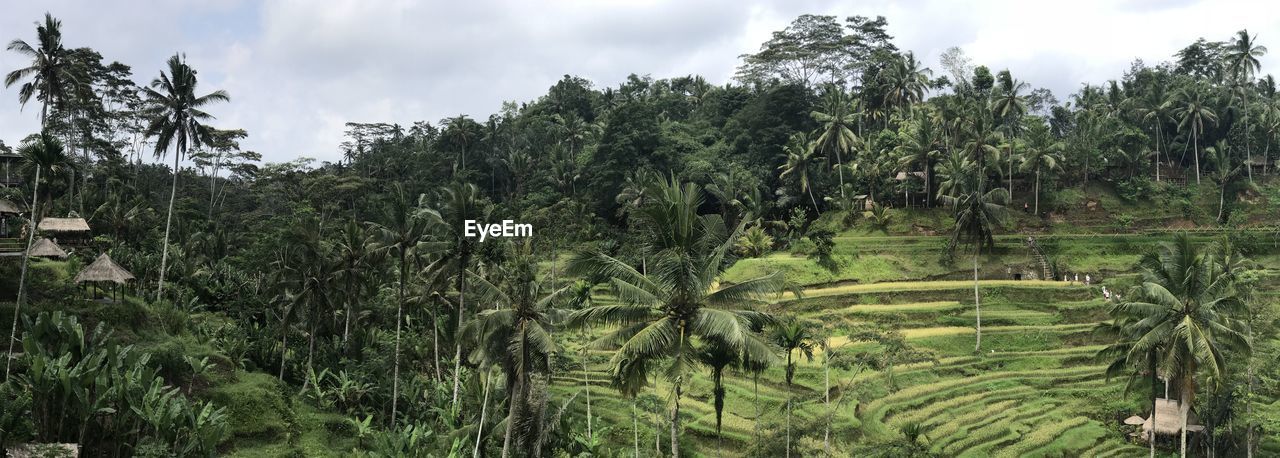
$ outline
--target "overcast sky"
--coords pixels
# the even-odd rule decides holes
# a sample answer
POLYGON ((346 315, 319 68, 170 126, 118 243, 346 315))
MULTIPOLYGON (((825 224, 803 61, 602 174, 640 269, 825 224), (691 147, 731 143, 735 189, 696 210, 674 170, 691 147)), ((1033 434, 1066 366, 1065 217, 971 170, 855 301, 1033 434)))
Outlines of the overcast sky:
MULTIPOLYGON (((337 159, 345 121, 432 122, 461 113, 483 120, 506 100, 527 101, 539 96, 565 73, 587 77, 599 87, 616 85, 632 72, 661 78, 700 73, 718 85, 731 79, 740 54, 756 51, 761 43, 800 14, 886 16, 898 47, 911 50, 938 74, 943 74, 937 58, 947 47, 961 46, 975 63, 1011 72, 1036 87, 1049 87, 1061 100, 1087 82, 1118 78, 1136 57, 1151 63, 1169 60, 1174 52, 1199 37, 1221 40, 1246 27, 1275 51, 1263 59, 1263 73, 1273 72, 1280 52, 1280 18, 1266 1, 1165 0, 1075 1, 1052 7, 1029 1, 949 2, 945 1, 711 0, 560 1, 478 0, 451 2, 346 0, 260 2, 232 0, 158 1, 53 1, 8 3, 0 20, 0 39, 34 41, 34 24, 47 10, 62 20, 66 47, 92 46, 107 59, 131 65, 140 84, 154 79, 166 58, 180 50, 200 73, 202 90, 225 89, 233 102, 210 107, 219 128, 245 128, 251 136, 242 146, 262 153, 267 161, 278 162, 304 156, 327 160, 337 159)), ((16 88, 0 89, 0 139, 11 145, 38 128, 38 104, 19 111, 16 88)), ((13 52, 0 52, 0 71, 7 72, 26 64, 13 52)))

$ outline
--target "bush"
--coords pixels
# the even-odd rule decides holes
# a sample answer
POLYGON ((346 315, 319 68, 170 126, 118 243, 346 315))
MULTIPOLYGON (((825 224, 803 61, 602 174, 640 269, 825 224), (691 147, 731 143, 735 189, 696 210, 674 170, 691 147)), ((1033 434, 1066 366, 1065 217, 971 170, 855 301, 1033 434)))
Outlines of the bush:
POLYGON ((1135 176, 1121 181, 1116 184, 1116 190, 1118 195, 1123 199, 1129 202, 1139 202, 1149 200, 1152 196, 1155 187, 1153 181, 1144 176, 1135 176))

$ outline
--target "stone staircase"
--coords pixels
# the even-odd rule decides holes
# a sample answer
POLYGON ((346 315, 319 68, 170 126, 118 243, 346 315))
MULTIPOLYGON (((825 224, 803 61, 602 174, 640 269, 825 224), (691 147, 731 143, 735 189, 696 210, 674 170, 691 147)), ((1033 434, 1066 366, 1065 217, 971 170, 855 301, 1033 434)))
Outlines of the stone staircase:
POLYGON ((1052 267, 1047 257, 1040 248, 1034 237, 1028 236, 1025 243, 1030 251, 1033 257, 1040 267, 1042 280, 1051 280, 1055 278, 1053 274, 1052 267))

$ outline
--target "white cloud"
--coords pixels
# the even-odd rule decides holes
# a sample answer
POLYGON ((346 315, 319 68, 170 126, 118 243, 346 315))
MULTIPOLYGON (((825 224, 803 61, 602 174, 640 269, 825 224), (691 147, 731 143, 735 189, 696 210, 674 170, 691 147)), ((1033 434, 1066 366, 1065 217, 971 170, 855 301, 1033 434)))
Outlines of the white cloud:
MULTIPOLYGON (((234 97, 232 103, 211 108, 221 127, 242 127, 251 133, 245 144, 277 162, 303 156, 335 160, 345 121, 386 121, 406 124, 464 113, 480 118, 497 110, 503 100, 527 101, 540 95, 565 73, 588 77, 600 86, 615 85, 632 72, 662 77, 698 73, 717 83, 730 79, 741 53, 754 52, 769 35, 801 13, 885 16, 900 48, 912 50, 936 70, 939 53, 951 46, 962 46, 975 61, 997 70, 1006 68, 1034 86, 1051 88, 1062 99, 1085 81, 1098 82, 1119 77, 1135 57, 1159 63, 1199 36, 1223 40, 1242 27, 1261 33, 1262 44, 1279 37, 1280 16, 1264 14, 1269 5, 1260 1, 1132 0, 1119 3, 1096 0, 1059 4, 1004 0, 974 4, 936 0, 847 2, 812 0, 779 3, 721 0, 688 3, 676 0, 612 1, 576 0, 540 2, 493 0, 467 2, 365 1, 354 0, 250 2, 226 0, 215 2, 142 1, 119 5, 67 1, 10 5, 0 22, 0 39, 33 39, 34 25, 46 8, 63 21, 68 46, 92 46, 108 57, 134 66, 137 82, 151 81, 166 57, 181 49, 201 74, 204 90, 225 89, 234 97)), ((36 128, 36 109, 19 112, 13 89, 0 92, 0 138, 11 144, 36 128)), ((0 53, 0 72, 22 64, 13 53, 0 53)), ((1263 59, 1265 73, 1276 64, 1274 54, 1263 59)))

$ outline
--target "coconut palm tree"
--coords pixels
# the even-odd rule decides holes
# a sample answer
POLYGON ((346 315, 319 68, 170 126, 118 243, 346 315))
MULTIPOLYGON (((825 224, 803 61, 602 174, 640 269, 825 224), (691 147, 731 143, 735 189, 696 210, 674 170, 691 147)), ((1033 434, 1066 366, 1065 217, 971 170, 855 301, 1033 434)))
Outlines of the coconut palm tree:
MULTIPOLYGON (((704 344, 719 343, 739 350, 760 345, 760 340, 750 336, 760 323, 770 321, 769 315, 750 309, 750 302, 781 291, 784 277, 776 273, 717 288, 717 282, 744 223, 729 231, 718 216, 700 215, 696 212, 704 200, 701 189, 695 184, 681 184, 674 179, 656 183, 636 215, 643 223, 635 227, 647 232, 643 251, 648 260, 646 272, 639 271, 627 263, 598 250, 578 253, 570 264, 570 272, 590 278, 605 278, 619 298, 619 304, 594 305, 572 313, 568 323, 573 326, 604 325, 614 329, 595 341, 595 346, 617 349, 610 362, 612 382, 627 396, 635 395, 644 386, 651 371, 660 369, 672 386, 670 435, 673 456, 679 456, 680 402, 684 386, 698 362, 697 354, 704 344)), ((752 353, 768 351, 762 347, 752 353)))
POLYGON ((962 191, 956 196, 942 196, 942 200, 953 212, 955 222, 953 235, 949 247, 953 252, 960 243, 971 244, 974 248, 973 263, 974 292, 975 304, 975 327, 976 333, 975 352, 979 352, 981 344, 981 300, 979 289, 978 265, 983 245, 994 248, 994 231, 1004 222, 1006 215, 1007 191, 1001 188, 984 191, 981 183, 983 177, 975 176, 962 184, 962 191))
POLYGON ((532 440, 537 437, 541 413, 528 411, 531 406, 526 405, 537 376, 546 375, 550 369, 551 358, 557 347, 552 336, 556 323, 561 322, 566 314, 554 305, 564 300, 575 285, 568 285, 554 291, 544 292, 543 288, 536 280, 536 265, 526 252, 508 267, 500 267, 492 277, 508 279, 496 284, 483 276, 469 273, 474 289, 475 300, 482 304, 493 304, 493 308, 479 312, 461 331, 463 338, 474 343, 478 357, 500 368, 505 375, 508 398, 508 411, 502 453, 503 458, 511 455, 512 446, 532 448, 532 440))
POLYGON ((887 107, 895 107, 905 114, 910 113, 914 105, 922 100, 925 93, 928 89, 929 77, 933 72, 928 68, 922 68, 912 52, 908 52, 896 59, 889 65, 882 76, 884 83, 880 86, 883 93, 883 104, 887 107))
MULTIPOLYGON (((473 252, 476 248, 476 241, 464 234, 463 229, 467 219, 485 220, 487 208, 483 204, 478 187, 471 183, 455 182, 441 189, 439 196, 441 212, 434 216, 445 222, 441 248, 445 251, 444 256, 452 261, 452 270, 458 296, 456 315, 456 329, 462 329, 466 314, 467 272, 471 265, 473 252)), ((453 381, 453 403, 457 404, 461 385, 462 341, 455 338, 455 351, 453 381)), ((422 207, 426 208, 425 201, 421 199, 422 207)))
POLYGON ((941 145, 932 121, 928 119, 917 119, 909 124, 908 130, 901 143, 895 150, 899 157, 899 166, 907 171, 914 166, 919 166, 923 169, 927 202, 930 206, 933 200, 932 177, 934 165, 939 161, 943 154, 941 145))
POLYGON ((1140 322, 1134 343, 1129 352, 1133 355, 1143 355, 1154 349, 1158 354, 1158 369, 1179 386, 1181 423, 1181 455, 1187 455, 1187 419, 1195 396, 1197 374, 1203 372, 1212 383, 1220 383, 1228 370, 1227 355, 1248 355, 1252 347, 1247 335, 1247 323, 1239 318, 1247 315, 1247 307, 1240 298, 1236 283, 1226 269, 1210 255, 1200 252, 1187 234, 1180 234, 1174 241, 1161 243, 1159 250, 1142 258, 1142 282, 1132 300, 1115 307, 1114 314, 1140 322))
POLYGON ((1217 124, 1218 116, 1208 104, 1207 96, 1201 85, 1193 85, 1176 92, 1171 99, 1172 113, 1178 121, 1179 130, 1188 130, 1192 136, 1197 186, 1201 182, 1200 173, 1200 152, 1198 140, 1203 133, 1206 123, 1217 124))
POLYGON ((365 296, 366 290, 373 282, 368 281, 368 274, 377 259, 376 252, 370 250, 374 233, 367 227, 350 220, 340 231, 335 246, 340 268, 336 273, 343 288, 341 300, 344 306, 342 343, 350 350, 349 341, 352 319, 359 314, 359 302, 365 296))
POLYGON ((444 223, 438 213, 428 208, 415 206, 400 183, 396 183, 393 188, 390 202, 384 209, 381 222, 369 224, 374 231, 372 247, 376 250, 391 254, 397 261, 399 279, 397 294, 397 312, 396 321, 391 419, 390 424, 395 425, 398 409, 400 349, 405 293, 409 276, 409 261, 419 255, 439 248, 438 244, 430 243, 428 239, 432 229, 444 223))
POLYGON ((61 174, 62 170, 68 166, 69 162, 61 143, 56 138, 42 133, 30 137, 18 148, 18 152, 23 158, 23 174, 33 174, 33 195, 29 210, 30 215, 27 232, 28 240, 22 255, 19 284, 7 354, 5 375, 7 380, 12 360, 13 343, 16 336, 16 330, 21 308, 26 299, 25 281, 29 263, 29 253, 34 241, 34 237, 39 219, 39 190, 43 171, 48 170, 52 174, 61 174))
POLYGON ((784 148, 786 162, 777 169, 782 171, 779 178, 785 178, 789 176, 797 183, 802 193, 806 191, 816 212, 820 212, 812 191, 812 181, 810 173, 813 164, 820 160, 821 156, 814 147, 813 143, 809 138, 808 134, 801 132, 792 135, 789 142, 784 148))
POLYGON ((171 190, 166 219, 166 225, 156 298, 160 299, 163 293, 173 212, 180 162, 190 149, 197 148, 214 140, 212 128, 205 123, 215 118, 202 109, 215 102, 226 102, 231 100, 226 92, 220 90, 197 97, 197 72, 186 64, 184 55, 176 54, 167 61, 168 73, 162 71, 159 77, 152 81, 150 86, 142 89, 146 105, 142 112, 149 121, 145 133, 146 138, 155 137, 154 156, 163 159, 168 153, 171 146, 174 151, 174 164, 171 190))
POLYGON ((790 457, 791 445, 791 417, 793 398, 791 391, 796 365, 795 355, 797 351, 811 362, 813 358, 813 352, 817 345, 816 327, 813 323, 792 317, 779 321, 772 329, 771 337, 775 344, 786 353, 785 372, 785 380, 788 390, 786 420, 786 456, 790 457))
POLYGON ((19 103, 24 106, 35 96, 41 103, 40 121, 43 130, 47 124, 48 110, 50 104, 56 101, 64 100, 70 87, 76 84, 74 62, 69 57, 70 52, 62 45, 61 21, 46 12, 43 24, 37 23, 37 42, 35 47, 20 38, 10 42, 7 49, 18 53, 32 60, 29 66, 16 69, 6 74, 4 81, 6 89, 23 80, 30 79, 19 87, 19 103))
MULTIPOLYGON (((1265 55, 1268 51, 1266 47, 1256 44, 1257 35, 1251 37, 1246 29, 1237 32, 1236 38, 1229 43, 1225 58, 1227 59, 1229 72, 1234 76, 1240 89, 1238 93, 1242 96, 1243 120, 1245 131, 1244 143, 1247 161, 1252 161, 1250 145, 1248 94, 1252 87, 1252 77, 1256 71, 1260 70, 1259 58, 1265 55)), ((1252 181, 1251 169, 1249 169, 1249 179, 1252 181)))
POLYGON ((1227 144, 1225 140, 1220 140, 1213 146, 1206 148, 1206 155, 1210 165, 1214 167, 1214 171, 1210 175, 1211 180, 1218 185, 1220 197, 1217 221, 1223 222, 1226 189, 1240 176, 1247 165, 1243 164, 1234 164, 1227 144))
POLYGON ((844 192, 843 155, 850 154, 859 139, 852 129, 856 122, 855 116, 856 106, 855 102, 850 100, 844 89, 833 85, 825 98, 823 111, 814 111, 810 113, 811 117, 821 125, 819 135, 815 142, 815 148, 826 154, 829 159, 833 157, 837 160, 833 167, 837 168, 842 199, 845 198, 844 192))
POLYGON ((1022 116, 1026 113, 1026 100, 1020 93, 1030 86, 1026 83, 1011 78, 1006 71, 1001 73, 1001 88, 991 103, 991 110, 1000 123, 1000 129, 1006 137, 1006 160, 1008 164, 1008 191, 1011 199, 1013 191, 1013 169, 1015 158, 1014 148, 1023 130, 1022 116))
POLYGON ((1023 173, 1034 172, 1035 177, 1034 190, 1034 213, 1039 216, 1040 183, 1042 171, 1052 171, 1058 169, 1062 160, 1061 154, 1065 147, 1063 143, 1053 137, 1048 125, 1037 121, 1031 124, 1027 136, 1027 148, 1023 155, 1019 168, 1023 173))

